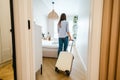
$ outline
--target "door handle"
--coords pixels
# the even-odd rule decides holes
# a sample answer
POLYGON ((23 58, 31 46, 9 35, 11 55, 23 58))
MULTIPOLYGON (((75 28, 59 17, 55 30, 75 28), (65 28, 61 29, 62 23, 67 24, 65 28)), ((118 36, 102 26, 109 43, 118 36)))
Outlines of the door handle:
POLYGON ((12 32, 12 29, 10 29, 10 32, 12 32))
POLYGON ((30 20, 28 20, 28 30, 30 30, 30 20))

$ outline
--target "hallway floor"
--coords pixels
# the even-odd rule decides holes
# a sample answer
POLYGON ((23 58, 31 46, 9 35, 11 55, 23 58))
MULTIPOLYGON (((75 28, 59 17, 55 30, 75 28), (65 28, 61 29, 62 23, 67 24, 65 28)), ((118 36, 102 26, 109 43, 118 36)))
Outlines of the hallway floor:
POLYGON ((0 66, 0 79, 5 80, 15 80, 12 78, 14 78, 13 74, 12 61, 9 61, 5 63, 1 65, 3 66, 0 66))
POLYGON ((69 77, 64 74, 63 72, 57 73, 55 71, 55 64, 57 59, 51 58, 43 58, 43 74, 41 75, 39 70, 36 74, 37 80, 86 80, 86 73, 81 63, 80 58, 79 60, 77 53, 76 55, 76 51, 74 48, 72 52, 74 56, 74 59, 71 73, 69 77))
MULTIPOLYGON (((53 58, 43 58, 43 74, 41 75, 39 70, 36 74, 36 78, 38 78, 35 80, 86 80, 86 73, 80 60, 78 57, 76 50, 77 49, 73 49, 72 54, 73 52, 74 58, 74 59, 71 73, 69 77, 64 74, 63 72, 57 73, 55 71, 55 64, 57 59, 53 58)), ((0 67, 0 79, 7 80, 14 80, 13 78, 13 74, 12 63, 11 61, 9 62, 5 65, 0 67)))

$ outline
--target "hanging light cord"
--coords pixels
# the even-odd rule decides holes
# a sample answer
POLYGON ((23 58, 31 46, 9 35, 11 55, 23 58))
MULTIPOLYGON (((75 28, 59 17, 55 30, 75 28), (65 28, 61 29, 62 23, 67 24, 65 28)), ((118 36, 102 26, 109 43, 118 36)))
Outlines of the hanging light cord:
POLYGON ((54 2, 51 3, 54 4, 54 2))
POLYGON ((53 10, 54 8, 54 3, 56 2, 52 2, 53 6, 53 10))

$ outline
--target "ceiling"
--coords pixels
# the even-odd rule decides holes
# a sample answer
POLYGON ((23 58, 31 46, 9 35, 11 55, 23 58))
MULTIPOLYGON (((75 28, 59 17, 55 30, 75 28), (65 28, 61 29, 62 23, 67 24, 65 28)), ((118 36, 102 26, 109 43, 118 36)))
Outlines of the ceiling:
POLYGON ((38 5, 39 10, 42 10, 42 12, 45 16, 46 15, 53 9, 53 5, 52 2, 54 1, 55 2, 54 7, 54 9, 59 15, 64 12, 65 13, 68 15, 77 15, 84 16, 89 14, 90 0, 33 0, 34 2, 34 6, 37 5, 38 5))

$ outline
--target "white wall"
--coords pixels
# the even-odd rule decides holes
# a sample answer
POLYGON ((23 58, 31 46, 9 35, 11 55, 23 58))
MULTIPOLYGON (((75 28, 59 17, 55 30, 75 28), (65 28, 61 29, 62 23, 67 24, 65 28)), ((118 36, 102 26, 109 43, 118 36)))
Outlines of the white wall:
POLYGON ((88 44, 89 38, 88 40, 89 34, 89 28, 90 24, 89 26, 90 18, 90 4, 91 6, 90 1, 92 0, 85 0, 81 6, 81 7, 85 7, 83 11, 82 10, 82 14, 80 13, 78 20, 78 28, 77 35, 76 46, 78 54, 81 60, 85 70, 87 71, 88 61, 88 44))
POLYGON ((52 38, 54 35, 54 29, 55 25, 54 27, 54 21, 50 19, 48 19, 47 26, 47 30, 50 34, 52 38))
POLYGON ((47 9, 46 5, 41 1, 43 0, 33 0, 33 18, 34 22, 42 27, 42 31, 43 33, 47 33, 47 25, 48 27, 47 22, 47 17, 45 13, 47 9))
POLYGON ((88 56, 88 38, 89 24, 89 17, 84 17, 86 18, 81 18, 78 22, 78 31, 77 35, 76 46, 78 53, 79 56, 82 61, 84 68, 87 69, 87 62, 88 58, 87 60, 88 56))
MULTIPOLYGON (((53 35, 54 37, 54 21, 50 19, 47 18, 47 16, 49 12, 48 7, 47 8, 46 4, 43 4, 45 3, 41 0, 33 0, 33 11, 34 19, 35 23, 41 26, 42 28, 42 32, 46 34, 47 34, 48 31, 52 37, 53 35)), ((51 8, 51 10, 52 10, 52 9, 51 8)), ((56 25, 57 25, 57 24, 56 23, 56 25)))

